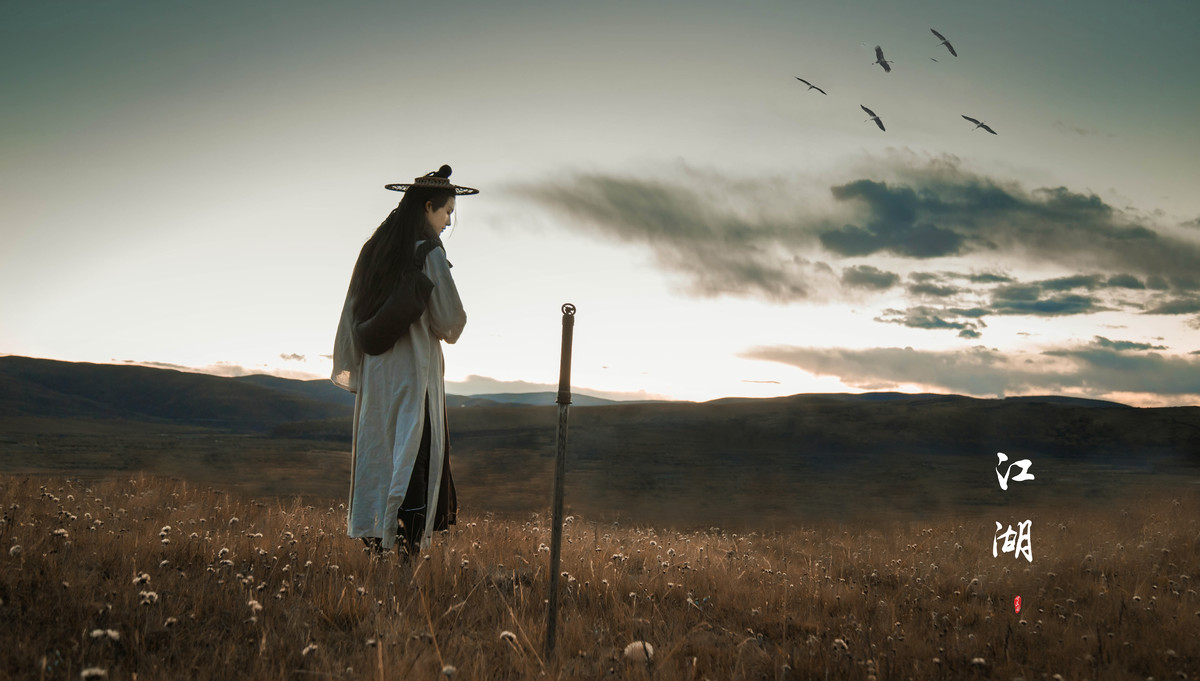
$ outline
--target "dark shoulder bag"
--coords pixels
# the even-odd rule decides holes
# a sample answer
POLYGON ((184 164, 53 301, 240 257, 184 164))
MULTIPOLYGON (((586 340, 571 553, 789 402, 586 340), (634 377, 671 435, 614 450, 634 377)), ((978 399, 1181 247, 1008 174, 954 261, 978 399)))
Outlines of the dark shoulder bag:
POLYGON ((407 334, 411 325, 419 319, 425 310, 434 285, 431 279, 423 272, 425 258, 432 249, 441 246, 440 241, 432 239, 426 241, 416 250, 415 261, 416 267, 404 276, 393 291, 376 312, 367 319, 355 322, 353 329, 354 339, 365 354, 380 355, 391 349, 400 338, 407 334))

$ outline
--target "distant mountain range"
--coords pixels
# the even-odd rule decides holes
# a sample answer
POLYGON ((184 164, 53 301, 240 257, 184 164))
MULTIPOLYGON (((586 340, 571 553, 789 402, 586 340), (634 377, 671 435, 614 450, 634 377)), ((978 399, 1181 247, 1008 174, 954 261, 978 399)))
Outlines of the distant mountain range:
MULTIPOLYGON (((704 402, 614 402, 576 395, 570 413, 568 450, 572 506, 577 509, 682 523, 734 522, 734 518, 779 518, 898 511, 922 513, 1000 503, 1087 499, 1161 475, 1187 483, 1200 475, 1200 407, 1136 408, 1111 402, 1053 396, 989 399, 933 394, 874 393, 870 394, 805 394, 774 398, 727 398, 704 402), (996 482, 997 452, 1032 460, 1039 484, 999 494, 996 482)), ((266 376, 228 378, 145 367, 60 362, 0 356, 0 470, 162 470, 209 479, 257 480, 282 494, 296 488, 305 475, 308 487, 336 497, 347 485, 353 397, 324 380, 298 381, 266 376), (273 470, 266 478, 248 471, 273 470)), ((465 495, 484 508, 518 510, 541 508, 551 483, 556 439, 554 393, 448 396, 453 467, 465 495)))
MULTIPOLYGON (((884 392, 863 394, 806 394, 774 398, 726 398, 703 402, 616 402, 573 393, 572 411, 584 430, 578 437, 598 437, 601 451, 627 443, 645 444, 672 432, 671 447, 738 448, 747 445, 781 451, 820 449, 824 453, 866 451, 927 451, 958 454, 1008 446, 1028 447, 1065 456, 1200 456, 1200 407, 1140 409, 1112 402, 1055 396, 979 399, 953 395, 884 392)), ((229 378, 157 368, 67 362, 7 356, 0 358, 0 418, 96 419, 182 425, 232 432, 349 443, 353 395, 324 380, 300 381, 262 375, 229 378)), ((453 418, 452 436, 463 443, 504 433, 503 438, 530 447, 536 438, 519 432, 523 424, 553 418, 554 392, 446 397, 453 418)))
MULTIPOLYGON (((0 416, 31 416, 57 418, 88 418, 177 423, 229 429, 240 432, 268 432, 280 424, 350 417, 355 397, 327 380, 294 380, 262 375, 229 378, 150 367, 67 362, 11 356, 0 357, 0 416)), ((448 407, 477 407, 554 405, 557 394, 553 392, 447 396, 448 407)), ((577 406, 596 406, 618 402, 574 393, 571 402, 577 406)))

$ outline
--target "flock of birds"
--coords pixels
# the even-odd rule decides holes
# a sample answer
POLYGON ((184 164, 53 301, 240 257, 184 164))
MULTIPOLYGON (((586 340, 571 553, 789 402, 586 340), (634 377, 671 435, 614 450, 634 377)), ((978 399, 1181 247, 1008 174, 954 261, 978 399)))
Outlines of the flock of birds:
MULTIPOLYGON (((879 64, 886 72, 891 73, 891 61, 885 60, 881 46, 874 46, 876 59, 872 64, 879 64)), ((860 104, 860 108, 868 114, 869 118, 863 121, 874 121, 881 131, 887 131, 880 117, 867 107, 860 104)), ((957 57, 957 53, 949 40, 936 30, 931 28, 931 32, 941 41, 938 45, 944 45, 952 56, 957 57)), ((964 119, 976 125, 972 130, 981 128, 994 135, 998 134, 991 127, 975 118, 963 115, 964 119)), ((797 80, 807 85, 809 90, 814 89, 824 95, 828 95, 823 89, 796 75, 797 80)), ((938 60, 931 57, 934 62, 938 60)))

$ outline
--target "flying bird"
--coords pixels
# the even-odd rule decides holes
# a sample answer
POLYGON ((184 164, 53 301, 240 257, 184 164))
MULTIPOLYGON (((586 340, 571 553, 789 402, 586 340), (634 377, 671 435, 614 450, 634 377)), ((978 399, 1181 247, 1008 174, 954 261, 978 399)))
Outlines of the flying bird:
POLYGON ((799 81, 808 85, 808 89, 815 89, 819 91, 823 96, 828 94, 822 89, 818 87, 799 77, 794 77, 799 81))
POLYGON ((859 106, 871 117, 864 120, 873 120, 877 124, 881 131, 886 131, 885 127, 880 119, 873 111, 866 107, 862 105, 859 106))
POLYGON ((893 62, 884 59, 884 55, 880 46, 875 46, 875 53, 877 58, 875 62, 881 65, 885 72, 890 72, 892 68, 888 65, 893 62))
POLYGON ((976 119, 963 115, 962 117, 967 120, 971 122, 976 124, 973 130, 981 127, 988 132, 994 135, 998 134, 984 123, 976 119))
POLYGON ((957 57, 957 53, 953 47, 950 43, 944 36, 934 29, 931 28, 932 33, 941 41, 940 45, 945 45, 949 51, 953 56, 957 57))

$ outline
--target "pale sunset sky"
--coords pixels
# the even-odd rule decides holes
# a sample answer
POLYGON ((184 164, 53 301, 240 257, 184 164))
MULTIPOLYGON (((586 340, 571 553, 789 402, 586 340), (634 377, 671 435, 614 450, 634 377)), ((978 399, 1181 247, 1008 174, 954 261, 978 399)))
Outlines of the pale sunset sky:
POLYGON ((89 362, 146 364, 226 375, 268 373, 297 378, 328 378, 334 332, 356 253, 402 195, 382 189, 450 163, 455 181, 482 191, 458 200, 457 223, 444 239, 469 322, 458 344, 445 346, 447 391, 462 394, 555 389, 563 302, 576 304, 572 382, 577 392, 609 397, 695 400, 877 390, 953 393, 983 397, 1050 394, 1110 399, 1140 406, 1200 404, 1200 53, 1195 49, 1200 3, 1176 1, 856 2, 322 2, 7 2, 0 9, 0 354, 89 362), (876 44, 893 63, 890 74, 873 62, 876 44), (943 33, 959 54, 953 57, 929 29, 943 33), (983 120, 997 135, 975 128, 962 115, 983 120), (886 132, 867 119, 862 104, 880 116, 886 132))

